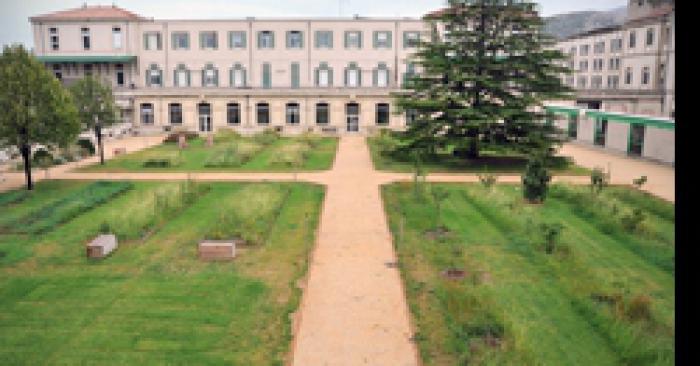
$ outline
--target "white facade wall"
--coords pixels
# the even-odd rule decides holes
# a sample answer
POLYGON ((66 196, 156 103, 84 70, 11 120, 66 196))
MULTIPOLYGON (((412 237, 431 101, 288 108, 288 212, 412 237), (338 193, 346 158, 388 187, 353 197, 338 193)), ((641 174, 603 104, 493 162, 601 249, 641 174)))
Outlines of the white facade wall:
POLYGON ((608 121, 607 131, 606 136, 606 147, 620 152, 627 153, 628 148, 630 125, 626 123, 621 123, 613 121, 608 121))
POLYGON ((662 129, 650 127, 647 127, 645 131, 645 137, 642 155, 644 157, 672 164, 675 163, 675 130, 662 129))

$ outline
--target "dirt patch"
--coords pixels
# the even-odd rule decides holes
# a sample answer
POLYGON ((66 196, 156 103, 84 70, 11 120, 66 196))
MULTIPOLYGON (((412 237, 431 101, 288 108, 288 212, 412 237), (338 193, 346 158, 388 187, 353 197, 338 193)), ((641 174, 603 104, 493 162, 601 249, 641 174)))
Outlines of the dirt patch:
POLYGON ((437 228, 425 231, 423 235, 427 238, 426 239, 434 241, 437 240, 442 240, 447 238, 451 236, 452 232, 447 228, 443 226, 442 226, 437 227, 437 228))
POLYGON ((459 280, 463 279, 467 276, 467 272, 464 270, 455 268, 451 268, 443 271, 442 274, 445 278, 453 280, 459 280))

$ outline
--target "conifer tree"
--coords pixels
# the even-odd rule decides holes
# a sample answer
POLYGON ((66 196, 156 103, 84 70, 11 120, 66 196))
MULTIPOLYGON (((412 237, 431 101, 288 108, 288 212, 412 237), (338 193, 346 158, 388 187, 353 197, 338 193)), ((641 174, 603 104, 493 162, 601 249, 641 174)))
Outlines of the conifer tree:
POLYGON ((543 123, 546 116, 541 107, 544 100, 568 99, 572 90, 563 85, 561 77, 570 72, 564 64, 566 57, 563 53, 552 48, 555 39, 543 33, 544 24, 532 2, 513 0, 448 0, 448 7, 425 17, 432 30, 430 40, 420 42, 414 59, 419 71, 407 80, 406 90, 396 95, 396 103, 401 111, 413 111, 416 117, 403 136, 407 143, 403 145, 404 149, 419 151, 424 154, 434 154, 440 147, 455 146, 455 154, 468 158, 478 158, 480 149, 495 145, 507 146, 513 151, 528 153, 535 151, 550 151, 553 146, 562 141, 558 129, 549 123, 543 123))

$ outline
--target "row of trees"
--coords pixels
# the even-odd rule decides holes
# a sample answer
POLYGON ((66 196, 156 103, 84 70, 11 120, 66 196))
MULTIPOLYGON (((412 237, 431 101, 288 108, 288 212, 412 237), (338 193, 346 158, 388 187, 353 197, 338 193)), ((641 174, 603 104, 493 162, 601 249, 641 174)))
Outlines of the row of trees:
POLYGON ((39 144, 51 147, 64 147, 74 142, 81 130, 93 130, 99 146, 101 163, 104 164, 104 157, 101 128, 110 125, 116 121, 116 111, 110 87, 91 77, 87 77, 77 82, 67 91, 45 66, 20 45, 4 46, 0 61, 0 147, 15 147, 20 153, 23 160, 27 190, 33 190, 31 171, 32 146, 39 144))

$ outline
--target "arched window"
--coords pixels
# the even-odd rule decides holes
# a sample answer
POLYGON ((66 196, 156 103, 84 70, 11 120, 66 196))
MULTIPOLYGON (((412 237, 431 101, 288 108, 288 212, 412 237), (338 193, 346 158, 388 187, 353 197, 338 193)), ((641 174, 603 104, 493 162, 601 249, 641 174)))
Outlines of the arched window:
POLYGON ((184 64, 179 64, 174 71, 174 76, 173 80, 176 87, 185 87, 190 86, 190 72, 184 64))
POLYGON ((162 86, 162 70, 155 64, 151 64, 146 72, 146 86, 162 86))
POLYGON ((332 68, 330 68, 326 62, 321 62, 318 68, 315 69, 315 85, 319 87, 328 87, 333 85, 333 72, 332 68))
POLYGON ((376 87, 387 87, 389 84, 389 70, 385 63, 381 62, 373 71, 373 85, 376 87))
POLYGON ((294 102, 290 103, 286 103, 286 123, 289 124, 299 124, 300 122, 300 108, 298 103, 294 102))
POLYGON ((269 124, 270 120, 269 111, 269 104, 267 103, 258 103, 256 106, 257 123, 265 125, 269 124))
POLYGON ((246 71, 244 67, 239 63, 235 63, 230 71, 230 83, 231 87, 237 88, 241 88, 246 86, 246 71))
POLYGON ((345 87, 361 87, 361 70, 355 62, 350 62, 348 66, 345 70, 345 87))
POLYGON ((211 63, 207 63, 202 71, 202 87, 214 87, 218 86, 218 70, 211 63))

